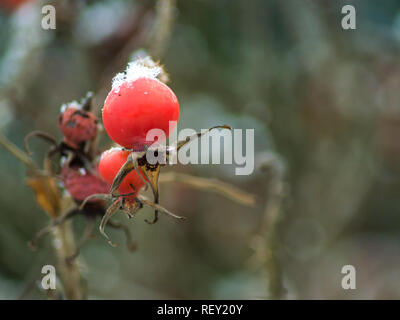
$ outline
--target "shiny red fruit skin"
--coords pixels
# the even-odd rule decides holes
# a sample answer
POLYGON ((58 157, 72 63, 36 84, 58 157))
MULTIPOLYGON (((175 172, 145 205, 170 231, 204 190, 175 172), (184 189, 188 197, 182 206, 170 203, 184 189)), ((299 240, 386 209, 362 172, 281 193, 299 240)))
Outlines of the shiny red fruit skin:
MULTIPOLYGON (((115 177, 124 163, 125 163, 130 152, 120 149, 114 148, 104 152, 101 157, 99 164, 99 171, 101 176, 105 181, 111 185, 115 177)), ((118 189, 121 194, 125 194, 135 192, 130 185, 132 184, 138 192, 145 184, 139 176, 136 170, 133 170, 124 178, 118 189)))
POLYGON ((126 81, 117 89, 113 89, 107 96, 103 109, 103 121, 104 127, 111 139, 122 146, 132 149, 136 151, 141 151, 145 145, 149 146, 155 141, 146 141, 146 135, 148 131, 155 128, 163 130, 167 138, 171 132, 169 130, 169 121, 178 121, 179 117, 179 104, 177 98, 171 89, 166 85, 158 80, 144 77, 131 81, 126 81))
POLYGON ((74 148, 78 148, 80 144, 84 142, 89 141, 95 138, 97 133, 98 127, 98 121, 97 117, 90 112, 82 110, 76 107, 69 106, 59 115, 58 122, 59 127, 64 136, 64 142, 74 148))

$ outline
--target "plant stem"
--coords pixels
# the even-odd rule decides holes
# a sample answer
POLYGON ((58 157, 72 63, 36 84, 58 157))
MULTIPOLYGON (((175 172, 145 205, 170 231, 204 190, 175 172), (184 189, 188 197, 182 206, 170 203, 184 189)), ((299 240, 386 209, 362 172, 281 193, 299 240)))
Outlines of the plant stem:
POLYGON ((269 299, 282 299, 284 293, 282 267, 279 250, 279 245, 280 241, 279 236, 280 211, 283 191, 283 183, 280 176, 275 176, 271 181, 269 193, 267 198, 268 200, 265 210, 265 218, 263 230, 266 238, 267 250, 266 268, 269 276, 269 299))
POLYGON ((71 221, 66 221, 55 228, 54 237, 54 245, 57 256, 65 297, 70 300, 84 299, 84 295, 81 288, 81 277, 77 259, 67 259, 74 255, 76 251, 76 247, 72 228, 71 221))
POLYGON ((0 134, 0 145, 2 145, 9 153, 15 157, 20 161, 25 164, 28 168, 29 169, 36 169, 35 165, 29 156, 10 141, 1 133, 0 134))
POLYGON ((260 170, 269 172, 269 176, 266 196, 265 207, 262 221, 261 221, 259 234, 255 239, 253 247, 256 251, 256 255, 267 274, 269 299, 283 299, 285 291, 283 283, 283 278, 282 253, 280 243, 281 243, 280 234, 282 215, 282 201, 284 197, 284 179, 285 169, 284 165, 278 157, 271 152, 260 166, 260 170))
POLYGON ((160 175, 159 182, 162 183, 177 182, 185 184, 191 187, 219 194, 231 200, 250 207, 254 207, 255 205, 256 199, 254 195, 247 192, 243 191, 236 187, 227 183, 214 179, 203 178, 181 173, 173 172, 168 172, 160 175))
MULTIPOLYGON (((70 221, 64 221, 63 223, 55 227, 54 235, 54 245, 58 261, 64 293, 66 299, 83 299, 84 295, 82 291, 81 282, 81 277, 77 259, 67 259, 76 254, 76 247, 72 227, 70 221)), ((29 156, 10 141, 6 137, 0 133, 0 144, 11 154, 26 165, 32 183, 28 184, 37 194, 41 194, 37 199, 39 204, 50 217, 53 220, 61 217, 63 213, 59 206, 51 204, 58 203, 65 203, 64 207, 68 207, 66 201, 60 198, 61 196, 59 192, 48 192, 53 189, 52 180, 46 179, 41 180, 40 170, 29 156), (45 203, 50 205, 46 209, 53 208, 50 210, 46 210, 45 203), (42 191, 47 189, 47 192, 42 191)))

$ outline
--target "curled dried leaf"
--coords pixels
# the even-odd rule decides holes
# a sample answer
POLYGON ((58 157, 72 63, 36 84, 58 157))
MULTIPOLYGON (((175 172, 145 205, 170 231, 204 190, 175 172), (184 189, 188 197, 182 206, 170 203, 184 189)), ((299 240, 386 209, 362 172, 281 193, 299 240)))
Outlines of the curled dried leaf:
POLYGON ((59 216, 60 212, 61 204, 61 195, 59 190, 57 184, 56 178, 50 176, 42 175, 36 175, 28 178, 27 183, 29 187, 33 190, 35 194, 36 200, 43 210, 47 212, 53 219, 59 216))

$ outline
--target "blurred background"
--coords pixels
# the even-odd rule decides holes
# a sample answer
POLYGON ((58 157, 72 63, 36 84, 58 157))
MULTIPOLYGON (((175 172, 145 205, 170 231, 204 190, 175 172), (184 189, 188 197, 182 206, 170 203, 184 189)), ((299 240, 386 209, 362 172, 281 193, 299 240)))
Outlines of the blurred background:
MULTIPOLYGON (((72 0, 44 1, 0 0, 0 132, 22 149, 25 134, 39 128, 61 139, 56 120, 62 103, 81 99, 89 91, 95 92, 98 116, 115 74, 123 70, 132 56, 145 50, 164 65, 170 77, 169 84, 179 98, 181 109, 179 128, 204 128, 227 123, 236 128, 255 129, 255 172, 249 176, 235 176, 231 165, 174 166, 163 170, 219 179, 256 195, 257 206, 249 208, 212 193, 192 189, 178 183, 162 184, 161 204, 174 212, 189 217, 184 223, 162 216, 157 224, 149 226, 143 220, 152 216, 152 211, 144 208, 132 222, 119 213, 118 219, 127 223, 139 246, 135 253, 128 252, 121 233, 109 230, 109 234, 120 246, 113 249, 99 234, 83 248, 79 261, 90 299, 361 299, 400 298, 400 89, 400 3, 396 0, 375 1, 261 0, 190 0, 131 1, 127 0, 72 0), (354 4, 357 14, 357 29, 344 31, 341 26, 341 7, 346 4, 354 4), (357 290, 343 290, 341 268, 349 263, 357 269, 357 290), (43 30, 41 9, 44 4, 55 5, 57 19, 56 30, 43 30)), ((0 146, 0 299, 42 299, 47 297, 37 286, 42 265, 57 264, 50 237, 44 238, 34 253, 26 244, 50 220, 35 201, 32 190, 26 187, 26 167, 0 146)), ((48 146, 40 142, 33 142, 34 158, 39 164, 48 146)), ((79 216, 73 220, 74 232, 81 235, 86 218, 79 216)), ((111 141, 103 134, 102 145, 107 146, 111 141)))

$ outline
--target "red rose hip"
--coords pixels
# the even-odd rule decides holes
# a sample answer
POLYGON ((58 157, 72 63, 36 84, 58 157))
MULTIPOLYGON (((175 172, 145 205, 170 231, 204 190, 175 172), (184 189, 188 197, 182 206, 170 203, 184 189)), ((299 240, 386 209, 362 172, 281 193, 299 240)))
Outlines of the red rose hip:
POLYGON ((84 142, 92 140, 96 137, 98 129, 98 119, 91 112, 87 111, 81 109, 78 104, 71 103, 67 105, 63 106, 61 113, 58 118, 58 124, 60 129, 64 136, 64 140, 66 144, 72 147, 77 149, 84 142))
MULTIPOLYGON (((126 161, 128 156, 130 152, 119 148, 112 148, 102 154, 99 164, 99 172, 101 176, 105 181, 111 185, 115 177, 119 171, 126 161)), ((131 185, 136 189, 137 193, 145 184, 135 169, 124 178, 120 185, 118 189, 121 194, 125 194, 135 192, 131 185)), ((145 179, 143 173, 142 175, 143 179, 145 179)))
MULTIPOLYGON (((86 170, 77 166, 70 166, 66 164, 62 166, 61 175, 61 179, 66 189, 74 200, 80 203, 90 196, 94 194, 108 193, 110 189, 111 185, 104 181, 101 177, 97 175, 97 168, 95 168, 93 173, 86 170)), ((99 200, 91 200, 88 202, 99 202, 99 200)))
POLYGON ((177 98, 172 90, 166 85, 157 79, 150 77, 141 77, 131 80, 129 78, 123 81, 118 86, 114 86, 107 97, 102 111, 104 128, 112 140, 125 147, 139 151, 143 150, 144 146, 150 146, 155 141, 148 141, 146 138, 147 133, 152 129, 161 129, 167 138, 175 126, 170 127, 170 121, 178 121, 179 117, 179 104, 177 98))

